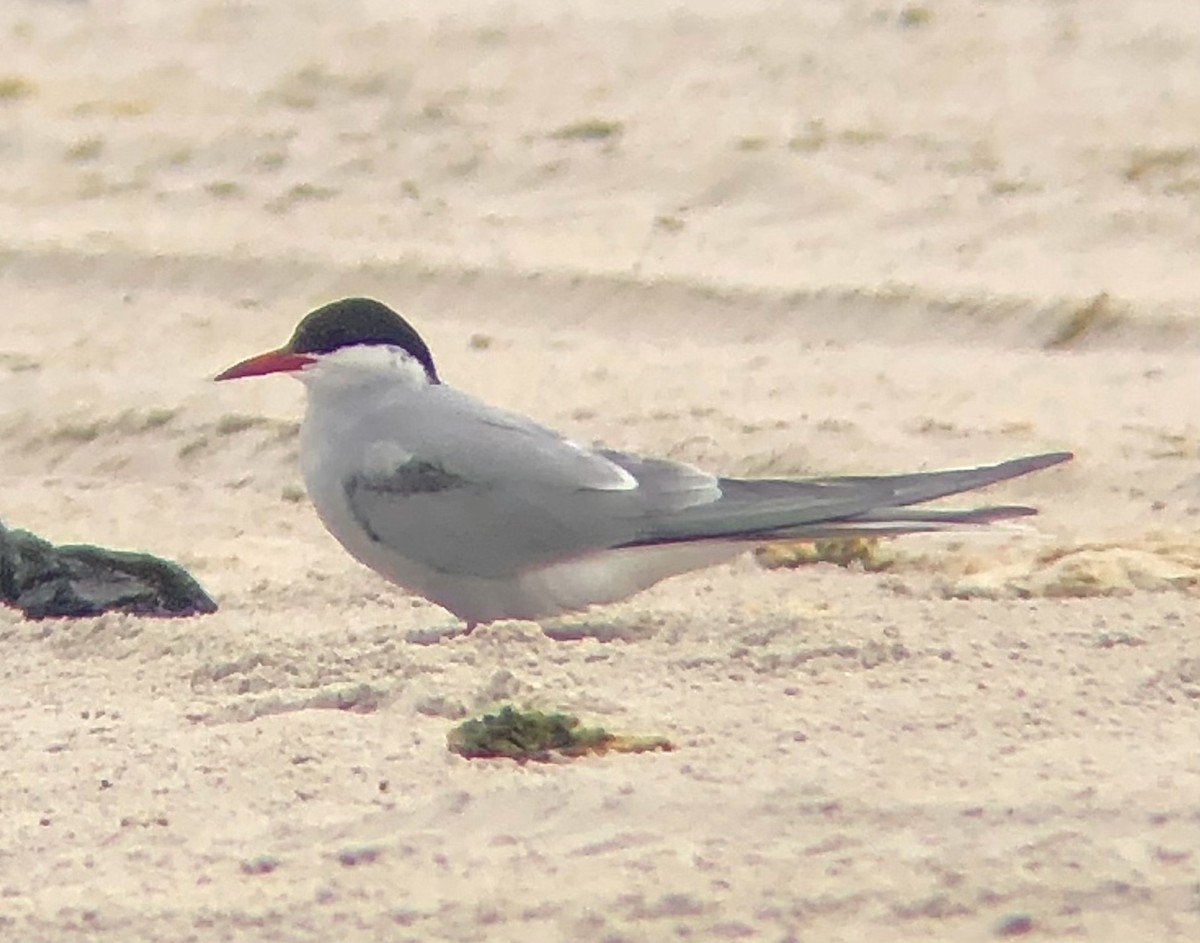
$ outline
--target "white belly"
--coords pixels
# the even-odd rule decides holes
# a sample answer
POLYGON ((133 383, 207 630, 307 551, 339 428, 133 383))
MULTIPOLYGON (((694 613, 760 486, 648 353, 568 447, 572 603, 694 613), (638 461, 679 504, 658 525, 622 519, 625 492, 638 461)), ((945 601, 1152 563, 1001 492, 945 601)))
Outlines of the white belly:
POLYGON ((442 572, 403 556, 373 538, 358 525, 344 500, 330 502, 324 507, 313 498, 322 521, 352 556, 396 585, 436 603, 468 623, 484 623, 508 618, 538 620, 624 599, 670 576, 731 560, 747 548, 745 543, 719 542, 688 543, 609 550, 497 578, 442 572))

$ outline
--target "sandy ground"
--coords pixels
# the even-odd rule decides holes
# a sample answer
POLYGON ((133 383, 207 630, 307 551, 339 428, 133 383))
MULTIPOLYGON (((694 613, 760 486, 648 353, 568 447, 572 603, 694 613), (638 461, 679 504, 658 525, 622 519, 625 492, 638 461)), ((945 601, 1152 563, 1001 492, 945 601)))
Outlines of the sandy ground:
POLYGON ((1200 540, 1197 251, 1200 247, 1200 7, 1193 0, 897 3, 642 2, 63 2, 12 0, 0 6, 5 55, 0 75, 0 519, 56 539, 144 549, 183 561, 222 604, 217 616, 170 622, 118 617, 33 624, 1 611, 0 938, 7 940, 980 940, 1006 936, 1109 940, 1200 939, 1200 540), (214 386, 207 379, 234 360, 281 342, 308 308, 347 293, 373 294, 405 310, 429 340, 447 380, 589 440, 681 458, 727 473, 882 472, 980 463, 1027 452, 1071 447, 1079 460, 990 495, 1043 507, 1035 525, 964 540, 913 538, 894 543, 888 572, 817 566, 767 572, 750 560, 677 580, 544 634, 534 624, 502 623, 441 645, 413 645, 407 634, 449 621, 360 568, 322 531, 301 492, 295 450, 302 391, 286 379, 214 386), (452 757, 444 736, 459 716, 509 700, 573 712, 617 730, 671 736, 677 752, 525 766, 452 757))

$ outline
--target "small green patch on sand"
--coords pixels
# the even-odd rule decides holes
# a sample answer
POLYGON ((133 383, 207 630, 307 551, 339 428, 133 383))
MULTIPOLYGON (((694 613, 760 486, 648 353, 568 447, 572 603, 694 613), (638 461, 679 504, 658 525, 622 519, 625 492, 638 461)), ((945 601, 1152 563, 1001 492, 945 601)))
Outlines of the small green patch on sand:
POLYGON ((588 754, 629 753, 673 750, 673 744, 663 737, 635 737, 615 735, 599 727, 583 727, 574 715, 517 709, 506 704, 498 712, 467 720, 451 730, 447 736, 448 749, 469 759, 482 758, 505 758, 523 762, 529 761, 548 762, 558 757, 576 757, 588 754))
POLYGON ((1121 312, 1118 304, 1105 292, 1101 292, 1067 313, 1055 327, 1049 338, 1044 341, 1043 348, 1050 350, 1066 349, 1078 345, 1081 341, 1117 324, 1121 319, 1121 312))
POLYGON ((550 134, 551 138, 561 140, 589 141, 606 140, 612 139, 620 136, 624 129, 623 122, 599 118, 590 118, 558 128, 550 134))
POLYGON ((0 75, 0 101, 13 101, 30 97, 35 92, 35 86, 31 81, 20 75, 0 75))

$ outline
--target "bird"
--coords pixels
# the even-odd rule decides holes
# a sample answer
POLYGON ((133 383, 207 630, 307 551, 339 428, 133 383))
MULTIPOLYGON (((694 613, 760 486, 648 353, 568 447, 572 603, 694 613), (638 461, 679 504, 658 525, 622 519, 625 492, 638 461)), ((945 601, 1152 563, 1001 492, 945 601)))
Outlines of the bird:
POLYGON ((305 487, 321 523, 354 558, 401 588, 443 607, 465 624, 464 635, 480 625, 506 619, 538 621, 623 600, 669 577, 732 560, 744 551, 769 541, 893 535, 967 528, 1037 513, 1025 506, 992 506, 961 510, 915 507, 935 499, 983 487, 1069 461, 1069 451, 1038 454, 978 467, 906 474, 762 479, 719 477, 684 463, 580 444, 522 415, 496 407, 442 380, 428 345, 406 319, 379 300, 350 296, 307 313, 283 347, 238 362, 214 377, 218 382, 279 373, 299 379, 308 393, 298 449, 305 487))

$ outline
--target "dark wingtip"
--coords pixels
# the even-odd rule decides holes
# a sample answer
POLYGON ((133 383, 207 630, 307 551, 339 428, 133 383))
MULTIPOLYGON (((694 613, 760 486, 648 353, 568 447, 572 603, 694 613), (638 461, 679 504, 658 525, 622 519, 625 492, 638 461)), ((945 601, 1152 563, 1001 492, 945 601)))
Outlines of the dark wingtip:
POLYGON ((1011 476, 1014 477, 1030 473, 1064 463, 1075 458, 1074 453, 1067 451, 1060 451, 1029 456, 1010 460, 997 467, 1006 467, 1016 469, 1011 476))

